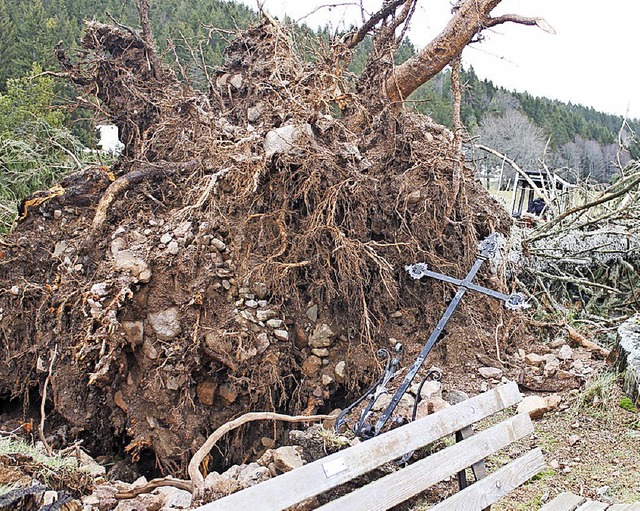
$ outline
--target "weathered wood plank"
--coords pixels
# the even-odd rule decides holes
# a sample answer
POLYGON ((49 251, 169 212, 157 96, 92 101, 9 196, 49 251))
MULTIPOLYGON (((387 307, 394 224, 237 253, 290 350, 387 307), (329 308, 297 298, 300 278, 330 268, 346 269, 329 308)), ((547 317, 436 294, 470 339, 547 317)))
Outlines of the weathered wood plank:
POLYGON ((476 422, 501 410, 517 404, 522 398, 515 382, 510 382, 439 412, 386 433, 372 439, 299 468, 252 487, 200 507, 197 511, 236 511, 240 509, 259 509, 263 511, 279 511, 342 484, 383 464, 476 422))
POLYGON ((536 448, 493 473, 487 477, 477 482, 430 509, 430 511, 479 511, 492 504, 512 490, 519 486, 541 471, 547 466, 540 449, 536 448))
POLYGON ((583 503, 586 499, 568 492, 563 492, 551 501, 544 505, 539 511, 573 511, 579 505, 583 503))
POLYGON ((427 457, 397 472, 390 474, 321 507, 317 511, 338 511, 347 509, 351 511, 381 511, 386 510, 420 493, 429 487, 499 450, 533 432, 533 426, 528 414, 520 414, 427 457))
POLYGON ((609 504, 604 503, 592 500, 588 500, 576 508, 576 511, 602 511, 606 510, 609 506, 609 504))

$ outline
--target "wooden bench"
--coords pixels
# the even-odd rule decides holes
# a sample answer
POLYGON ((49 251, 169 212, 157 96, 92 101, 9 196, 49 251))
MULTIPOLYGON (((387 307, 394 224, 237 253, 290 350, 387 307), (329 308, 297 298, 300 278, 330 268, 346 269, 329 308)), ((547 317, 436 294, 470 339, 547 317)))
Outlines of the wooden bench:
MULTIPOLYGON (((438 440, 461 431, 469 431, 469 426, 518 403, 522 398, 516 384, 511 382, 428 416, 259 484, 200 507, 197 511, 280 511, 335 488, 384 464, 398 459, 408 452, 419 449, 438 440)), ((357 489, 318 508, 323 511, 337 510, 362 511, 386 510, 419 494, 435 484, 459 473, 511 444, 533 433, 533 425, 527 413, 511 417, 431 455, 357 489)), ((474 483, 431 508, 435 511, 465 511, 482 510, 544 469, 546 465, 541 450, 536 448, 474 483)))
POLYGON ((640 511, 640 503, 626 504, 609 504, 591 500, 566 492, 560 494, 555 498, 540 509, 540 511, 629 511, 640 511))

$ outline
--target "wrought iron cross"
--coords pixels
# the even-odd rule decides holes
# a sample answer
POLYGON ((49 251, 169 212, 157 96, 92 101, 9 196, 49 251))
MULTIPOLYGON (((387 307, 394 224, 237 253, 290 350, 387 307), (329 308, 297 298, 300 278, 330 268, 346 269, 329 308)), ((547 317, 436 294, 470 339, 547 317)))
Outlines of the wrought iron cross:
MULTIPOLYGON (((478 251, 478 257, 465 279, 458 279, 429 270, 425 262, 404 266, 411 278, 419 280, 425 277, 429 277, 451 283, 458 287, 456 294, 443 314, 424 346, 381 416, 374 425, 367 424, 373 406, 380 396, 387 393, 386 385, 393 377, 397 370, 402 352, 402 345, 398 342, 393 351, 397 354, 391 359, 390 353, 386 350, 378 350, 378 355, 387 357, 386 366, 382 375, 368 391, 339 415, 336 422, 336 430, 346 423, 346 416, 359 404, 369 396, 369 402, 360 415, 360 419, 354 426, 355 433, 362 438, 371 438, 379 434, 409 387, 467 290, 476 291, 504 301, 507 308, 512 310, 529 307, 521 293, 504 294, 472 283, 482 264, 496 253, 499 243, 499 233, 493 233, 479 244, 478 251)), ((423 378, 420 388, 428 378, 440 379, 441 374, 436 370, 432 370, 423 378)), ((415 418, 415 413, 420 396, 418 391, 412 419, 415 418)))

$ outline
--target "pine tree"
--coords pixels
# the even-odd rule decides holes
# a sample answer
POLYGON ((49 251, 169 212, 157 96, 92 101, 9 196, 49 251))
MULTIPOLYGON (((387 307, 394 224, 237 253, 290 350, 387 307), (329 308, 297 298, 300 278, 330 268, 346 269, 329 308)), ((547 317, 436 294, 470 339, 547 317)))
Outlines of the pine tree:
POLYGON ((0 0, 0 91, 6 90, 6 80, 11 74, 11 69, 10 64, 13 59, 14 50, 15 46, 16 30, 7 10, 4 0, 0 0))

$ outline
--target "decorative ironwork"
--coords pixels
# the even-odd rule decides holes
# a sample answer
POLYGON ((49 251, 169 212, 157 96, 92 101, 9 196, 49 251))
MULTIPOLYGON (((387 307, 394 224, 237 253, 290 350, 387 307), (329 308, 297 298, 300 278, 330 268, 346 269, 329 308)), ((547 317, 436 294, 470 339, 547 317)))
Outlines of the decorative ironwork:
MULTIPOLYGON (((397 372, 403 350, 400 342, 393 349, 393 357, 385 348, 377 351, 378 356, 386 358, 385 368, 381 376, 367 392, 351 405, 343 410, 336 420, 336 430, 347 424, 347 415, 368 397, 368 401, 353 429, 360 438, 367 439, 378 435, 386 425, 401 399, 408 389, 429 353, 442 333, 445 327, 467 290, 479 292, 504 301, 507 309, 514 310, 528 307, 525 297, 519 293, 505 294, 477 285, 472 282, 483 263, 494 255, 500 246, 501 238, 498 233, 493 233, 479 244, 477 259, 467 275, 464 279, 458 279, 439 273, 431 271, 426 263, 418 263, 406 266, 405 269, 413 280, 421 280, 426 277, 434 278, 457 286, 457 292, 445 311, 419 354, 380 417, 375 424, 369 423, 374 405, 379 398, 389 392, 388 385, 397 372)), ((420 393, 425 382, 430 379, 442 380, 441 370, 433 368, 427 373, 419 385, 411 420, 415 420, 418 405, 421 398, 420 393)), ((397 417, 392 420, 397 424, 404 422, 404 418, 397 417)))

